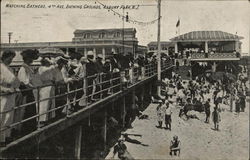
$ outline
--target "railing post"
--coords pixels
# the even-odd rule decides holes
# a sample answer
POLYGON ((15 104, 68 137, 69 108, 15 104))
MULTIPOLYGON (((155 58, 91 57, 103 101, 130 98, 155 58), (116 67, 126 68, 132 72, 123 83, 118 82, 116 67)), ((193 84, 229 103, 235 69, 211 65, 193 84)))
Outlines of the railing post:
POLYGON ((110 83, 110 90, 112 94, 114 93, 113 90, 113 72, 111 72, 110 83))
POLYGON ((103 138, 104 150, 106 150, 106 146, 107 136, 107 111, 105 107, 104 111, 104 115, 103 126, 103 138))
POLYGON ((145 65, 141 67, 141 79, 144 79, 145 77, 145 65))
POLYGON ((81 150, 82 135, 82 125, 78 125, 76 129, 75 144, 75 150, 74 155, 76 159, 80 160, 81 150))
POLYGON ((67 97, 66 95, 67 100, 66 111, 66 116, 70 115, 69 114, 69 110, 71 103, 70 105, 69 93, 70 95, 69 91, 70 93, 69 83, 67 83, 67 97))
POLYGON ((100 73, 99 86, 100 84, 100 99, 104 98, 103 97, 103 88, 102 85, 103 87, 102 81, 103 83, 103 73, 100 73))
POLYGON ((122 125, 123 129, 125 126, 125 122, 126 108, 126 99, 125 101, 126 97, 124 95, 122 98, 121 112, 122 125))
POLYGON ((141 94, 141 108, 145 107, 144 106, 144 100, 145 90, 143 85, 142 87, 141 92, 140 96, 141 94))
POLYGON ((37 87, 37 100, 36 98, 37 104, 37 113, 38 117, 37 118, 37 129, 40 129, 41 126, 40 121, 40 95, 39 91, 40 93, 40 89, 41 88, 37 87))
POLYGON ((120 74, 121 78, 120 76, 120 83, 121 81, 120 86, 120 90, 122 90, 125 84, 124 79, 125 81, 126 75, 126 71, 122 72, 121 70, 120 74))

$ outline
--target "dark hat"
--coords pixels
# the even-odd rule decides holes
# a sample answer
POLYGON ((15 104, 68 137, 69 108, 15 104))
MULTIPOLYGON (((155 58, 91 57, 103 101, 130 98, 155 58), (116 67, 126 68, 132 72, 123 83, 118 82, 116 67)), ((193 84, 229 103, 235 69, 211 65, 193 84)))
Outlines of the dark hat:
POLYGON ((2 60, 5 59, 9 57, 15 57, 16 54, 15 51, 11 50, 5 50, 0 56, 2 60))
POLYGON ((65 64, 65 66, 68 62, 68 60, 62 57, 60 57, 57 61, 58 66, 60 64, 65 64))
POLYGON ((22 51, 21 54, 23 58, 30 58, 34 60, 38 59, 39 55, 39 51, 36 49, 32 50, 34 49, 29 49, 22 51))

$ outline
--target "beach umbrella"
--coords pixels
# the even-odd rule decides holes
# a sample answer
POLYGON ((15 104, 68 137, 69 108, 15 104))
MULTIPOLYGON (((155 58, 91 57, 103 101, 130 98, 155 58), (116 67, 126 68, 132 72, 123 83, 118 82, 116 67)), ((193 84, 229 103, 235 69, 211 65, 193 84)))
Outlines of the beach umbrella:
POLYGON ((59 48, 47 47, 48 48, 43 48, 39 49, 39 55, 42 57, 54 57, 65 56, 65 53, 60 49, 59 48))

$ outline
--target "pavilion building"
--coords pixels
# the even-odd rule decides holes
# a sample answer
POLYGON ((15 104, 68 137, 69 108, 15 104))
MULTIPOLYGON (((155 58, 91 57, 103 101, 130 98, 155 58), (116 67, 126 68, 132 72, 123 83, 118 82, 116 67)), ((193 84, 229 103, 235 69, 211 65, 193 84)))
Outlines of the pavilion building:
POLYGON ((172 38, 170 41, 174 43, 175 49, 175 54, 182 55, 182 58, 190 62, 192 75, 193 77, 198 75, 202 73, 207 70, 211 70, 212 72, 225 71, 233 73, 236 73, 237 69, 237 65, 240 59, 241 51, 241 46, 242 42, 240 41, 243 37, 229 33, 220 31, 194 31, 172 38), (204 67, 199 68, 200 65, 206 66, 204 70, 204 67))

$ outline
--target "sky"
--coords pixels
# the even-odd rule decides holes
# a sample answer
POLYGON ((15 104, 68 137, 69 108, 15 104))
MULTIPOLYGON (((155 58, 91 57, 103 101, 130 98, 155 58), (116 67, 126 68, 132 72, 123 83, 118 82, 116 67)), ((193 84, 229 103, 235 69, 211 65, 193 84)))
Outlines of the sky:
MULTIPOLYGON (((13 32, 12 37, 12 41, 25 42, 46 42, 71 41, 73 37, 73 33, 75 29, 94 29, 123 28, 123 23, 122 18, 110 11, 101 7, 101 9, 66 9, 66 5, 89 5, 93 6, 100 5, 97 1, 91 0, 53 1, 49 0, 45 1, 35 0, 22 1, 14 0, 2 0, 1 9, 1 43, 8 43, 8 32, 13 32), (27 4, 45 5, 46 8, 27 8, 27 4), (20 7, 14 8, 5 7, 8 4, 25 5, 25 8, 20 7), (64 8, 49 8, 48 5, 64 5, 64 8)), ((176 31, 177 31, 176 24, 178 19, 180 19, 180 35, 191 31, 206 30, 219 30, 238 35, 244 37, 242 47, 242 53, 249 53, 250 18, 250 2, 246 0, 225 1, 221 0, 217 1, 213 0, 209 1, 203 0, 185 0, 162 0, 161 11, 161 41, 167 41, 173 37, 177 36, 176 31)), ((158 15, 157 8, 157 0, 99 0, 102 4, 115 6, 128 5, 137 5, 136 9, 125 9, 124 12, 128 12, 129 18, 142 22, 149 22, 156 19, 158 15)), ((146 45, 152 41, 157 41, 157 22, 152 24, 144 25, 129 23, 125 22, 125 28, 136 28, 137 32, 137 37, 140 45, 146 45)), ((123 14, 123 9, 113 9, 118 13, 123 14)))

